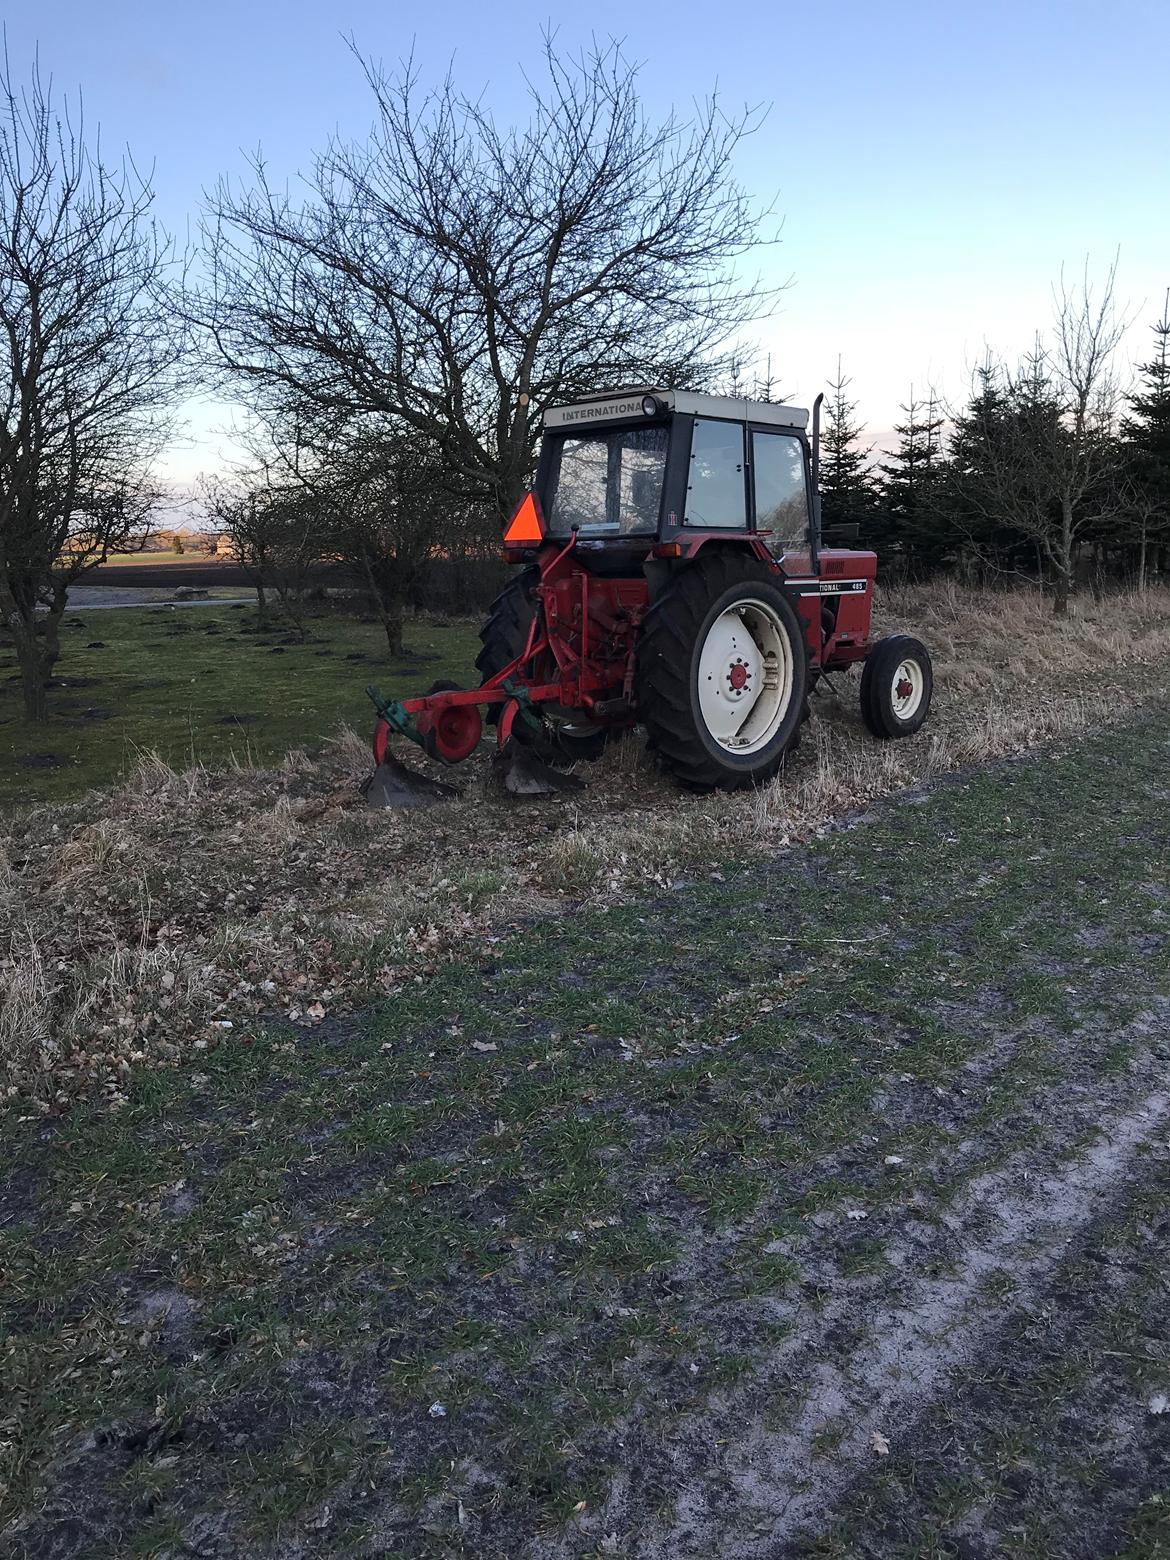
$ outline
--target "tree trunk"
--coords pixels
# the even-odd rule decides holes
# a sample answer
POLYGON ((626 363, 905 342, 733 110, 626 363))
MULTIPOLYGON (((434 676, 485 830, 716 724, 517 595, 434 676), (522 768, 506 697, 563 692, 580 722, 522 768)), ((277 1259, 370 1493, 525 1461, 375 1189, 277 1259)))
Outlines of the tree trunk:
POLYGON ((60 658, 60 626, 66 603, 66 594, 64 586, 54 582, 54 591, 52 604, 49 611, 41 617, 42 662, 46 680, 60 658))
POLYGON ((304 616, 304 606, 296 582, 283 579, 278 575, 273 583, 280 605, 280 611, 302 643, 306 638, 306 628, 304 616))
POLYGON ((1054 615, 1061 617, 1067 616, 1075 563, 1073 541, 1073 529, 1071 503, 1061 498, 1061 527, 1054 551, 1055 579, 1054 615))
POLYGON ((45 723, 48 718, 48 704, 46 688, 46 673, 42 665, 39 647, 33 646, 30 653, 27 647, 18 641, 17 654, 20 667, 25 718, 31 723, 45 723))
POLYGON ((361 560, 372 602, 384 629, 390 654, 401 655, 404 651, 404 619, 408 582, 404 572, 398 567, 397 560, 386 558, 374 560, 364 548, 361 553, 361 560))
POLYGON ((1144 594, 1147 587, 1147 563, 1148 541, 1147 524, 1143 521, 1141 529, 1139 553, 1138 580, 1138 588, 1140 593, 1144 594))
POLYGON ((29 624, 23 620, 14 632, 14 645, 20 670, 25 717, 29 722, 42 723, 48 719, 48 705, 45 684, 59 655, 59 644, 54 623, 52 633, 44 619, 29 624), (37 633, 38 625, 44 628, 43 634, 37 633))
POLYGON ((496 492, 500 529, 504 530, 529 489, 525 468, 527 463, 522 445, 512 447, 499 479, 496 492))
POLYGON ((386 634, 389 653, 400 656, 404 650, 404 617, 401 601, 386 602, 379 591, 379 598, 383 626, 386 634))
POLYGON ((39 615, 20 606, 7 589, 3 591, 3 616, 12 637, 21 679, 25 718, 32 723, 43 723, 49 718, 45 685, 60 654, 59 626, 65 605, 66 592, 63 584, 54 580, 52 601, 49 611, 39 615))

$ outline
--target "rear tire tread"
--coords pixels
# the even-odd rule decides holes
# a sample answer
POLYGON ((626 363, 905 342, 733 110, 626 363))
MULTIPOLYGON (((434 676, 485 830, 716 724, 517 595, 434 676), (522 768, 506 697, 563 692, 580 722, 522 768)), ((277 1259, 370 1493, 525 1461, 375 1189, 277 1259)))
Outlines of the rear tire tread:
MULTIPOLYGON (((738 771, 725 767, 707 752, 697 735, 690 683, 697 633, 713 602, 732 585, 760 582, 781 589, 780 577, 761 561, 738 550, 715 548, 681 571, 670 588, 661 595, 644 618, 636 649, 635 683, 639 718, 647 729, 650 747, 683 787, 704 793, 716 789, 736 789, 765 783, 779 772, 799 740, 800 723, 797 719, 787 740, 777 753, 753 770, 738 771)), ((806 701, 807 664, 803 633, 798 636, 795 697, 803 712, 806 701)))
MULTIPOLYGON (((483 683, 493 677, 523 652, 536 610, 533 591, 539 579, 539 570, 534 566, 526 569, 508 584, 492 604, 488 617, 479 633, 482 647, 474 663, 483 683)), ((515 740, 530 748, 543 760, 553 766, 564 767, 579 761, 594 761, 600 757, 611 736, 608 727, 582 734, 537 735, 519 719, 512 730, 515 740)), ((484 722, 490 726, 497 724, 500 705, 488 709, 484 722)))

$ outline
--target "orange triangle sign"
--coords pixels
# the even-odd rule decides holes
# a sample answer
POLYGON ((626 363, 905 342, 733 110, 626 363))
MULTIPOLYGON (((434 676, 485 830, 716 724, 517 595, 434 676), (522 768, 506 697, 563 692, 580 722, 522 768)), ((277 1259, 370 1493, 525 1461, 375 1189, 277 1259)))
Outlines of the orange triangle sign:
POLYGON ((544 540, 544 529, 538 506, 534 494, 529 492, 521 502, 510 521, 504 534, 504 543, 508 545, 536 545, 544 540))

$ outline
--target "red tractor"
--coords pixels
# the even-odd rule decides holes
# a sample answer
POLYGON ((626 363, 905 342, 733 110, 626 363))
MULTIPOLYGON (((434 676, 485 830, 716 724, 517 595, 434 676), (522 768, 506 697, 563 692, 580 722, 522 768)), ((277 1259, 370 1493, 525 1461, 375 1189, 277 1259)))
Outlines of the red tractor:
POLYGON ((513 756, 505 781, 516 791, 549 790, 557 768, 599 756, 612 735, 641 723, 662 766, 690 790, 706 791, 762 784, 777 774, 797 742, 817 678, 862 662, 861 711, 874 737, 910 736, 926 719, 932 694, 931 658, 919 640, 901 634, 875 641, 870 637, 876 554, 827 544, 857 536, 821 533, 817 486, 820 396, 815 403, 811 447, 806 410, 667 389, 609 392, 546 412, 536 481, 504 532, 505 556, 522 569, 495 602, 481 633, 480 686, 466 691, 447 684, 422 697, 392 702, 369 690, 378 710, 371 803, 399 805, 419 800, 417 779, 388 755, 391 736, 405 736, 448 765, 467 758, 481 740, 484 710, 503 750, 513 756))

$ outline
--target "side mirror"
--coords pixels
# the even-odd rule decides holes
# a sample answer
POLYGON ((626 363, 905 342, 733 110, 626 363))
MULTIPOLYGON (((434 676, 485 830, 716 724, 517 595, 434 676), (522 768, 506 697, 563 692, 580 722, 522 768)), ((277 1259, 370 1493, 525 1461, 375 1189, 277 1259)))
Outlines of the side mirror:
POLYGON ((821 538, 822 542, 830 545, 854 543, 859 539, 860 529, 859 523, 843 523, 828 527, 823 530, 821 538))

